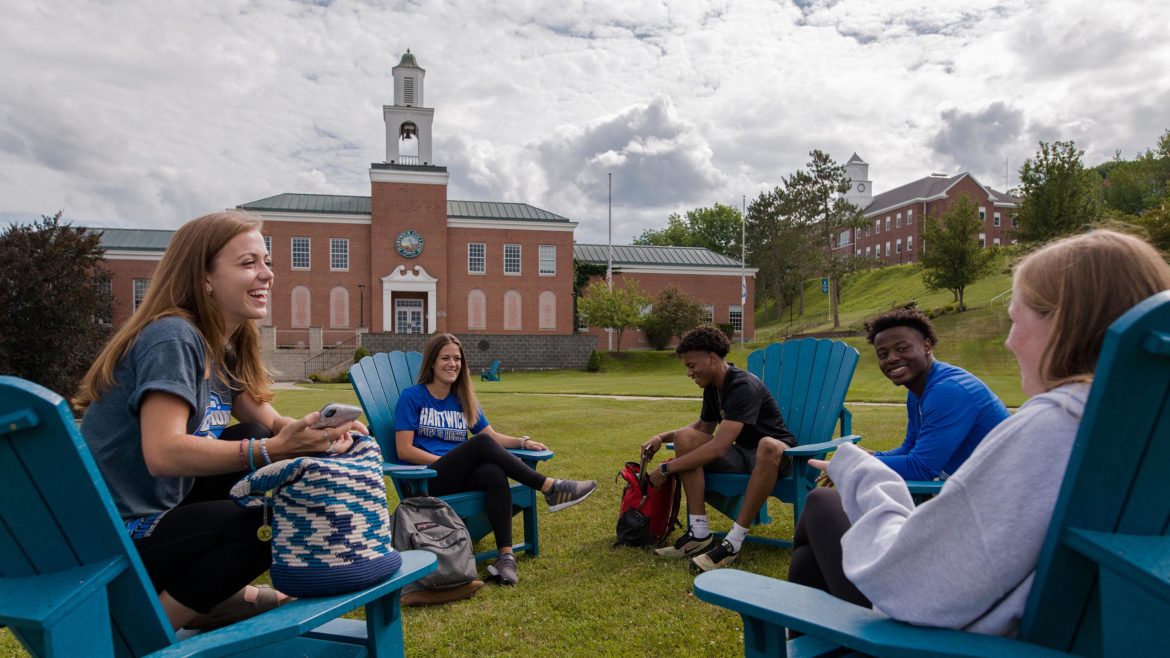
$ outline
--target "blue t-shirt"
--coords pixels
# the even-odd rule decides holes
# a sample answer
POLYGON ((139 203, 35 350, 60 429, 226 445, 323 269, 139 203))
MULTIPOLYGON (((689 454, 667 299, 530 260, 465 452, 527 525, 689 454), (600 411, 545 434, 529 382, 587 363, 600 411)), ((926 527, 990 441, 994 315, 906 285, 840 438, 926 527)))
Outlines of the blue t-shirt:
POLYGON ((161 514, 178 505, 189 492, 195 479, 187 477, 155 477, 148 472, 143 455, 139 415, 142 399, 151 391, 161 391, 182 398, 190 408, 186 431, 195 435, 218 437, 230 419, 234 392, 213 372, 211 378, 203 378, 208 357, 202 336, 194 326, 179 316, 160 318, 144 327, 127 353, 114 368, 114 385, 88 406, 81 425, 81 431, 109 488, 122 518, 141 536, 146 536, 161 514), (143 519, 151 521, 144 526, 139 521, 143 519))
POLYGON ((989 431, 1009 416, 1007 408, 983 382, 962 368, 936 360, 932 366, 921 397, 908 391, 906 403, 908 422, 903 444, 892 450, 874 453, 876 457, 907 480, 929 480, 954 473, 971 454, 989 431))
MULTIPOLYGON (((416 384, 402 392, 395 410, 395 431, 414 431, 413 446, 440 457, 469 439, 469 433, 459 399, 454 391, 441 400, 434 397, 424 384, 416 384)), ((475 425, 469 429, 472 435, 479 433, 490 425, 480 408, 475 425)))

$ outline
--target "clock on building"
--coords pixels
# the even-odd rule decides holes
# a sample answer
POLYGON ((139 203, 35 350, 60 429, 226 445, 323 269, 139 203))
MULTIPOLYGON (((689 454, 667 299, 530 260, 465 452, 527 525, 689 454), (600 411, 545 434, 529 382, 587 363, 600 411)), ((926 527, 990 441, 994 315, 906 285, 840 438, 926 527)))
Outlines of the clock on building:
POLYGON ((395 247, 398 253, 406 258, 414 258, 420 255, 423 251, 423 238, 417 231, 407 229, 397 235, 395 242, 395 247))
POLYGON ((858 183, 856 186, 856 190, 862 194, 865 190, 865 184, 863 183, 858 183))

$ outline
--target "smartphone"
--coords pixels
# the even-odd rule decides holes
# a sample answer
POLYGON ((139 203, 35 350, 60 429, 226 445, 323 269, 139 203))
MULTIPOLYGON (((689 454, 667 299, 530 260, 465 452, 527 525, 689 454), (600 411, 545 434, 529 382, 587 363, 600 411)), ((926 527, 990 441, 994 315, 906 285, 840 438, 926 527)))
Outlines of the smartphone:
POLYGON ((327 403, 320 411, 320 420, 311 427, 317 429, 336 427, 355 420, 361 416, 362 412, 361 408, 356 406, 338 403, 327 403))

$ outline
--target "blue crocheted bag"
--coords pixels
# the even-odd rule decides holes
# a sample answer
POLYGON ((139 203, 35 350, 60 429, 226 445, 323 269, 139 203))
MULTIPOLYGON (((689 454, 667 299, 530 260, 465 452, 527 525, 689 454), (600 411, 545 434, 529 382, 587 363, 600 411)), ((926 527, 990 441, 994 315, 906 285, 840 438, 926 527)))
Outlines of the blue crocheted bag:
POLYGON ((382 581, 399 569, 402 557, 392 547, 381 453, 375 440, 368 436, 356 437, 348 452, 290 459, 265 466, 246 476, 232 488, 231 495, 243 507, 272 506, 272 542, 273 561, 270 572, 273 585, 282 592, 297 597, 327 596, 359 590, 382 581))

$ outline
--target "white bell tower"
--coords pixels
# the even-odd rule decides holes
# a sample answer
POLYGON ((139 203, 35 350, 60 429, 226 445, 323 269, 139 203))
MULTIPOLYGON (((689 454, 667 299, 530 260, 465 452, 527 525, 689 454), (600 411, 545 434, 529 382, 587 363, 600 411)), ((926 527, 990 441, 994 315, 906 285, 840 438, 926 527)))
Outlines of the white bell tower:
POLYGON ((845 165, 846 175, 851 181, 849 190, 845 195, 846 200, 863 210, 871 204, 873 200, 872 182, 868 178, 868 165, 855 152, 845 165))
POLYGON ((394 80, 394 104, 384 106, 384 119, 386 127, 386 162, 401 165, 432 165, 432 128, 434 109, 424 107, 424 92, 425 70, 419 66, 415 57, 409 49, 402 56, 399 64, 392 69, 394 80))

